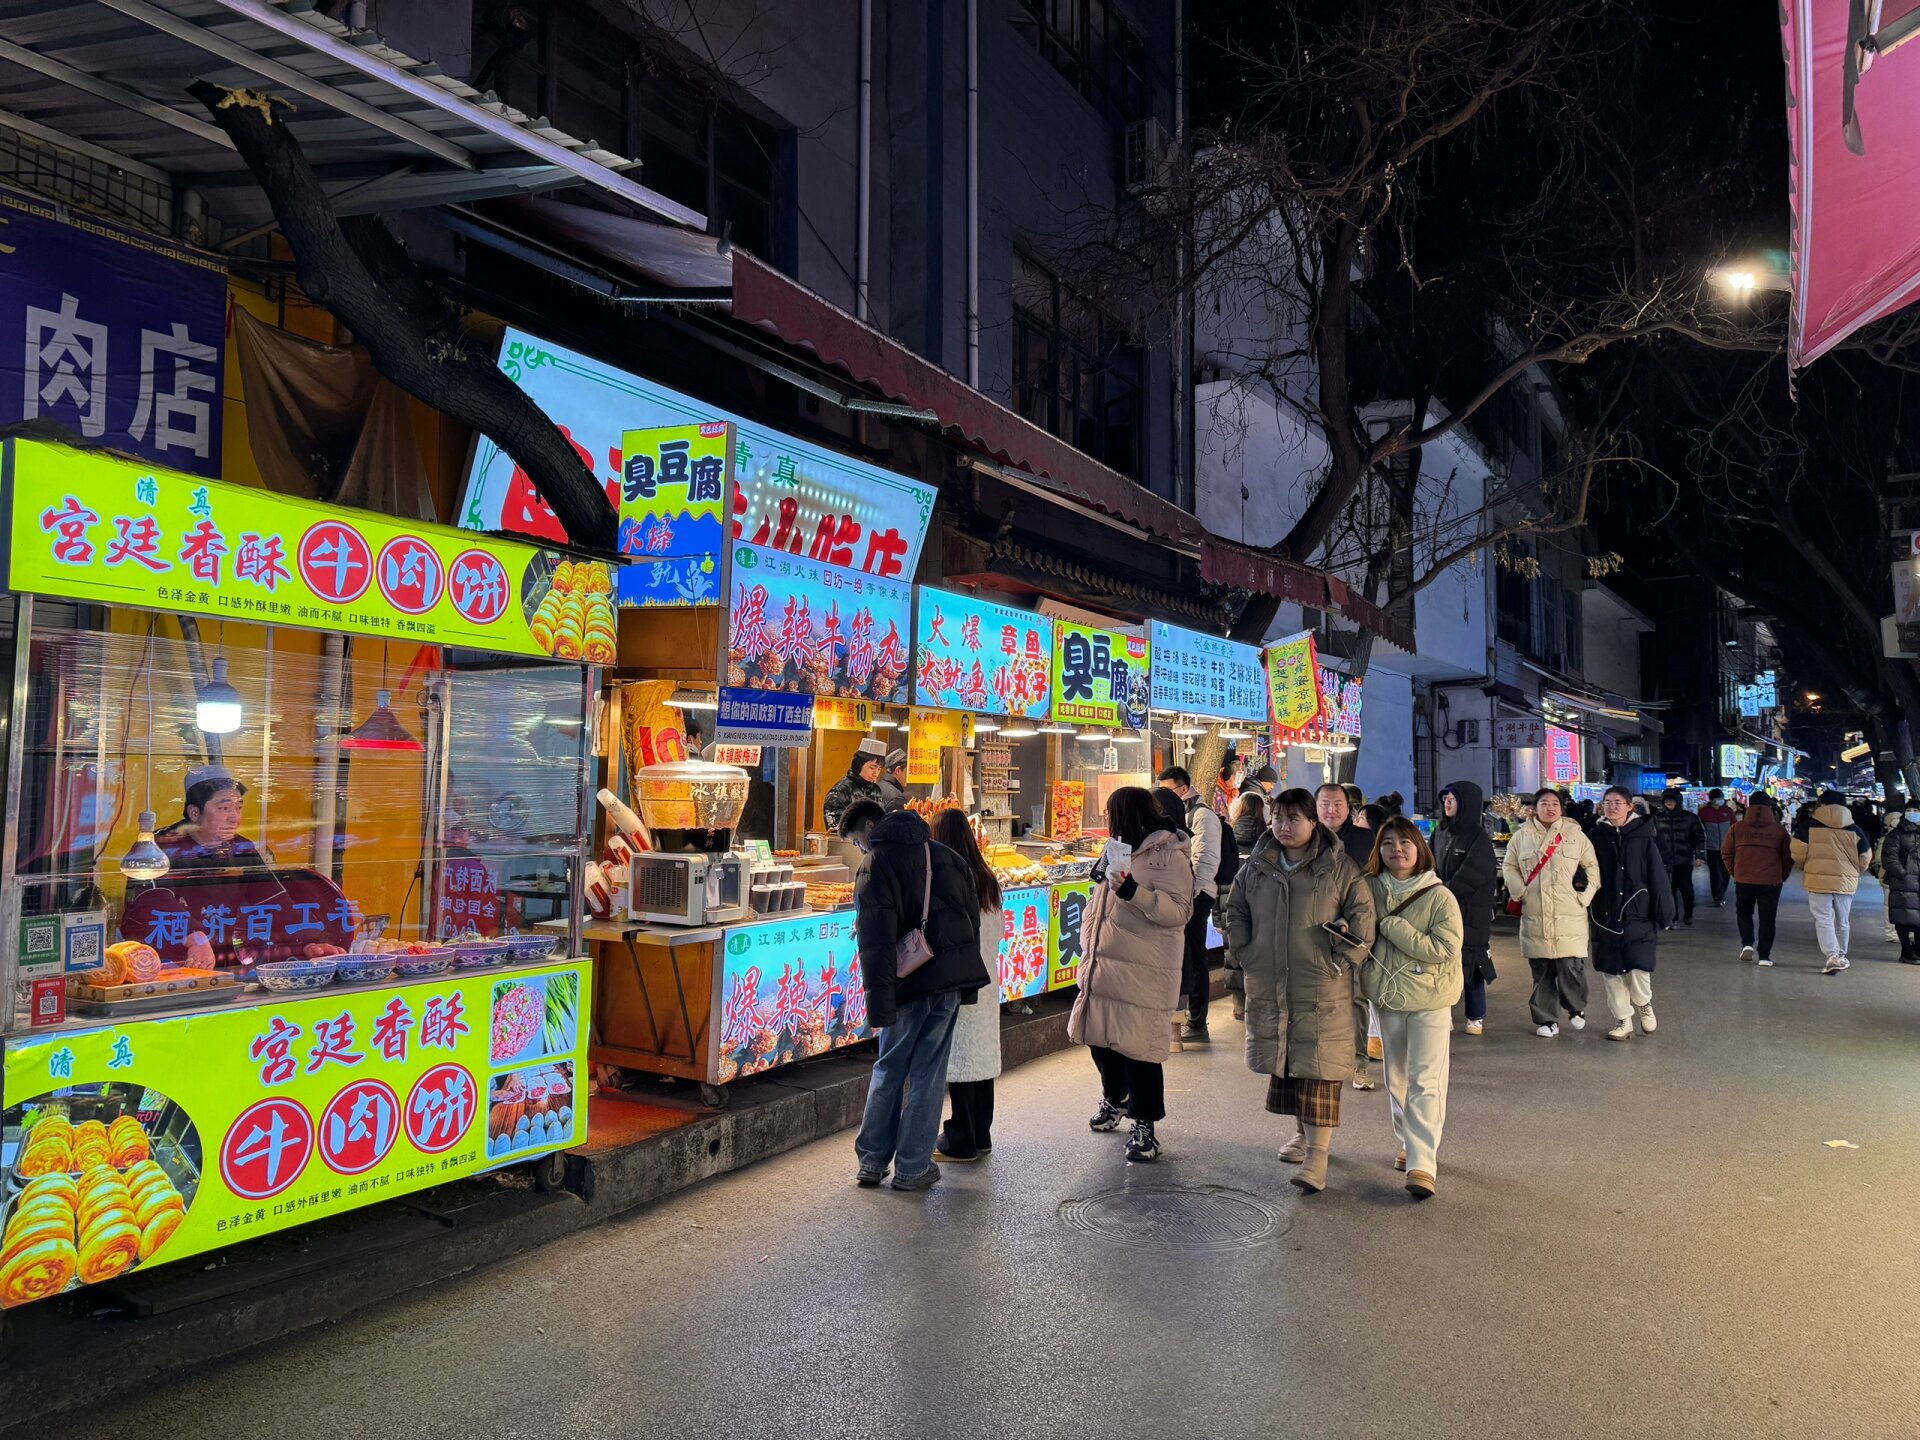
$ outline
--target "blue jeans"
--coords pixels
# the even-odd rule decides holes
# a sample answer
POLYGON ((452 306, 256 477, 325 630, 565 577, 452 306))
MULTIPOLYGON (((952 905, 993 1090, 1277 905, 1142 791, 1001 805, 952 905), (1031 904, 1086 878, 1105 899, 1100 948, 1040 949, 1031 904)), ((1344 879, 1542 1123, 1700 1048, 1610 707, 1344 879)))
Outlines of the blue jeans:
POLYGON ((894 1023, 881 1029, 879 1054, 872 1071, 862 1124, 856 1140, 856 1152, 862 1172, 883 1174, 892 1162, 896 1176, 908 1179, 923 1174, 930 1167, 940 1121, 947 1066, 961 1001, 957 991, 898 1004, 894 1023))

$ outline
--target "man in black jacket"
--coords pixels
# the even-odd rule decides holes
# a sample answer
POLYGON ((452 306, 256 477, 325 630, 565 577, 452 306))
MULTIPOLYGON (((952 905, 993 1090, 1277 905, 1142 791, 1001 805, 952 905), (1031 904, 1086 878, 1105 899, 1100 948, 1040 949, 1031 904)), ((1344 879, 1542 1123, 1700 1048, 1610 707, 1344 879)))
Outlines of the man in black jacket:
POLYGON ((1689 926, 1693 924, 1695 902, 1694 865, 1705 843, 1705 827, 1699 816, 1683 807, 1681 791, 1670 789, 1663 793, 1661 807, 1654 813, 1659 848, 1669 868, 1672 890, 1682 922, 1689 926))
POLYGON ((1490 954, 1490 931, 1498 869, 1492 841, 1482 822, 1485 801, 1480 787, 1472 782, 1454 782, 1440 792, 1442 815, 1431 838, 1437 873, 1460 905, 1463 924, 1462 953, 1466 1030, 1469 1035, 1481 1035, 1487 1013, 1486 984, 1496 978, 1490 954))
POLYGON ((885 1180, 891 1165, 895 1190, 925 1190, 940 1180, 932 1155, 940 1121, 948 1058, 960 1005, 974 1003, 991 980, 981 953, 977 891, 965 861, 933 840, 925 820, 905 809, 882 817, 867 834, 865 857, 855 879, 856 932, 869 1024, 879 1032, 879 1048, 856 1146, 859 1185, 872 1188, 885 1180), (899 974, 899 943, 918 932, 931 955, 908 974, 899 974))

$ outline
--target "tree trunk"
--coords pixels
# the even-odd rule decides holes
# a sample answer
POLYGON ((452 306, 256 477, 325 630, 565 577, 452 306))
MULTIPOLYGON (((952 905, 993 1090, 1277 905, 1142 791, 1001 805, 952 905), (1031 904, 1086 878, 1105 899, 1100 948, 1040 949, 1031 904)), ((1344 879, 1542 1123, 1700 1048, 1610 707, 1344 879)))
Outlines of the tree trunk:
POLYGON ((617 548, 617 516, 599 482, 552 420, 493 363, 461 344, 452 314, 382 223, 363 219, 349 231, 338 221, 322 184, 286 126, 275 119, 271 97, 199 82, 188 87, 230 139, 268 198, 276 220, 294 253, 298 280, 309 295, 351 329, 381 374, 411 396, 496 441, 521 466, 576 545, 609 553, 617 548))

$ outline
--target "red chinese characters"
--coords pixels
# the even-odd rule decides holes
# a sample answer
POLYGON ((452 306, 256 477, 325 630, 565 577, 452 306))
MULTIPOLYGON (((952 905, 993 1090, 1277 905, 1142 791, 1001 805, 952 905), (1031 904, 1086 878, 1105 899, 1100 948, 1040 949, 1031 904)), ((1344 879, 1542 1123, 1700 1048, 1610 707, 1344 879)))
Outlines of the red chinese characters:
POLYGON ((377 564, 377 576, 381 593, 395 608, 407 614, 422 614, 430 610, 440 597, 446 581, 441 557, 428 543, 412 535, 401 535, 387 542, 381 549, 377 564))
POLYGON ((414 1023, 411 1012, 401 997, 394 996, 375 1022, 371 1044, 387 1062, 403 1062, 406 1057, 409 1031, 414 1023))
POLYGON ((160 558, 159 549, 162 533, 156 521, 150 515, 132 519, 118 515, 113 521, 117 534, 115 539, 109 541, 106 564, 117 565, 131 561, 155 572, 163 572, 171 568, 170 562, 160 558))
POLYGON ((279 535, 264 536, 251 532, 241 534, 239 547, 234 556, 233 572, 238 579, 257 585, 272 593, 280 583, 292 578, 286 562, 282 539, 279 535))
POLYGON ((406 1106, 405 1122, 409 1138, 417 1149, 429 1154, 441 1153, 451 1148, 461 1140, 477 1112, 477 1090, 472 1074, 463 1066, 449 1062, 437 1066, 423 1074, 413 1087, 406 1106))
POLYGON ((347 1086, 334 1097, 321 1117, 318 1140, 322 1161, 336 1173, 347 1175, 364 1173, 379 1164, 391 1150, 399 1132, 399 1102, 396 1092, 383 1081, 365 1078, 347 1086))
POLYGON ((41 520, 43 531, 58 535, 52 545, 52 556, 62 564, 83 565, 91 563, 96 547, 86 538, 88 527, 99 522, 99 514, 81 504, 75 496, 67 495, 60 508, 45 510, 41 520))
POLYGON ((304 533, 297 550, 297 560, 303 580, 318 598, 340 604, 351 603, 363 595, 373 579, 373 555, 365 539, 354 527, 343 522, 329 520, 315 524, 304 533))
POLYGON ((349 1066, 357 1064, 365 1058, 364 1052, 352 1050, 356 1028, 350 1012, 344 1011, 332 1020, 316 1021, 314 1027, 315 1045, 309 1050, 305 1073, 314 1074, 330 1062, 349 1066))
POLYGON ((250 1055, 256 1061, 263 1061, 260 1072, 261 1083, 267 1085, 281 1084, 293 1079, 298 1069, 298 1063, 291 1054, 292 1043, 303 1033, 302 1027, 290 1023, 277 1015, 270 1018, 268 1030, 251 1042, 250 1055))
POLYGON ((287 1097, 274 1097, 258 1102, 243 1112, 228 1131, 220 1149, 220 1169, 223 1181, 232 1193, 246 1199, 265 1199, 284 1191, 298 1179, 311 1158, 315 1141, 314 1125, 305 1108, 287 1097))
POLYGON ((188 565, 194 579, 216 587, 220 584, 221 559, 230 552, 225 538, 210 520, 202 519, 184 538, 179 559, 188 565))
POLYGON ((505 611, 509 594, 509 583, 506 570, 499 560, 485 551, 470 549, 455 557, 450 573, 449 591, 455 610, 466 620, 473 624, 486 625, 498 620, 505 611))
POLYGON ((429 997, 420 1027, 419 1038, 421 1046, 455 1049, 460 1038, 469 1033, 471 1028, 465 1019, 463 997, 458 991, 450 994, 429 997))

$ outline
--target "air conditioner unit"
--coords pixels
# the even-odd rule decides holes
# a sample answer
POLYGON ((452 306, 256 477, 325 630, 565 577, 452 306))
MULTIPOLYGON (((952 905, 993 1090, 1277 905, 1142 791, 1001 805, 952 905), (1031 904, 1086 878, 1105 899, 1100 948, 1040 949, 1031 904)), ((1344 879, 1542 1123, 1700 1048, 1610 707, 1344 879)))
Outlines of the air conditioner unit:
POLYGON ((1165 189, 1170 182, 1173 157, 1170 137, 1159 121, 1151 117, 1127 125, 1123 137, 1123 184, 1127 195, 1134 196, 1165 189))

